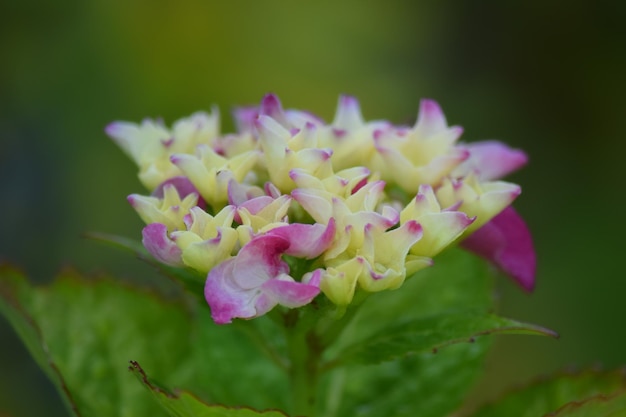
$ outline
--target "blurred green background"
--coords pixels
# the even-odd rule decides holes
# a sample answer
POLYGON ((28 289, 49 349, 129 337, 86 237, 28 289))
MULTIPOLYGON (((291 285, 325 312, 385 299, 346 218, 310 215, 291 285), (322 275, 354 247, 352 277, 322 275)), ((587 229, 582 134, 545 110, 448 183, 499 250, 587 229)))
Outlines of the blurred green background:
MULTIPOLYGON (((489 398, 520 381, 573 364, 583 367, 600 364, 610 368, 626 364, 626 275, 623 271, 625 230, 623 214, 626 95, 626 2, 486 1, 482 2, 370 1, 263 2, 66 0, 58 3, 40 0, 0 1, 0 258, 23 267, 34 280, 45 282, 67 264, 87 272, 110 271, 122 277, 153 278, 153 271, 125 254, 79 238, 84 231, 101 231, 138 238, 142 224, 124 198, 132 192, 143 192, 133 165, 102 132, 107 122, 161 116, 168 122, 218 103, 222 111, 225 130, 233 127, 228 115, 234 104, 256 104, 265 92, 276 92, 286 107, 308 109, 330 121, 340 92, 358 96, 367 119, 385 118, 401 123, 414 121, 420 97, 439 100, 450 123, 465 126, 464 141, 497 138, 529 152, 531 164, 509 179, 523 185, 524 193, 516 204, 534 232, 540 261, 537 291, 529 297, 503 279, 496 284, 502 314, 544 325, 562 333, 559 341, 527 337, 499 337, 474 398, 489 398)), ((17 417, 66 415, 58 399, 4 319, 0 319, 0 410, 17 417)))

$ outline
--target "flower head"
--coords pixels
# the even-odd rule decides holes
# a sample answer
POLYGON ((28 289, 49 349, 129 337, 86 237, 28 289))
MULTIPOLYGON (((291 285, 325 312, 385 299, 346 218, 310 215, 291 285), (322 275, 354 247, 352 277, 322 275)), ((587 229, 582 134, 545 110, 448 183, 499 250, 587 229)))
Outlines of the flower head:
POLYGON ((400 288, 407 277, 433 264, 432 258, 455 242, 495 263, 528 290, 534 286, 535 257, 528 229, 510 205, 520 193, 520 186, 499 179, 527 163, 526 154, 496 141, 459 144, 462 128, 449 125, 439 105, 434 100, 421 100, 417 121, 412 127, 398 126, 386 121, 365 121, 356 98, 341 96, 333 121, 328 124, 308 112, 284 109, 276 96, 268 93, 257 106, 234 109, 237 132, 221 135, 216 110, 210 114, 198 113, 168 129, 158 122, 148 120, 139 126, 121 121, 107 126, 107 133, 127 152, 140 168, 139 177, 152 192, 151 196, 132 195, 128 199, 147 225, 143 232, 143 244, 157 260, 178 267, 188 267, 207 273, 205 296, 216 322, 225 324, 236 318, 250 319, 266 313, 275 307, 294 308, 308 304, 321 293, 336 305, 349 305, 357 291, 374 292, 400 288))

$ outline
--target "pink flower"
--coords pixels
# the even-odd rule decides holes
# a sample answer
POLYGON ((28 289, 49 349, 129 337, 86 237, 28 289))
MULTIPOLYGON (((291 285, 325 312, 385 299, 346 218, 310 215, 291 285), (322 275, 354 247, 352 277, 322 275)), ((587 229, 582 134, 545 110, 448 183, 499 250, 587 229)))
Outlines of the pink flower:
POLYGON ((229 323, 235 318, 249 319, 263 315, 279 304, 289 308, 301 307, 311 302, 320 292, 319 286, 322 270, 319 269, 305 274, 300 283, 289 275, 289 265, 280 257, 284 254, 311 259, 320 255, 332 242, 335 231, 334 220, 325 226, 320 224, 307 225, 303 224, 292 224, 276 228, 263 235, 257 236, 249 242, 239 251, 238 255, 219 264, 209 272, 205 287, 205 297, 210 307, 214 321, 219 324, 229 323))
MULTIPOLYGON (((499 268, 525 290, 530 291, 534 290, 536 269, 536 256, 530 232, 524 221, 512 207, 508 206, 476 230, 461 243, 462 247, 488 260, 499 268)), ((497 141, 483 141, 465 145, 466 149, 470 152, 470 157, 454 171, 454 175, 466 175, 470 173, 482 181, 496 180, 524 166, 529 159, 523 151, 510 148, 506 145, 497 141)))
POLYGON ((469 150, 454 145, 463 132, 462 128, 458 126, 448 126, 446 119, 440 107, 435 101, 426 99, 421 101, 418 119, 415 125, 411 129, 392 127, 378 130, 374 132, 373 139, 377 153, 372 162, 372 171, 380 171, 382 179, 398 185, 410 194, 418 192, 420 185, 437 185, 458 166, 469 157, 469 150))
POLYGON ((259 106, 243 107, 234 108, 233 114, 238 132, 252 132, 256 131, 255 122, 260 116, 268 116, 280 123, 285 129, 301 129, 308 123, 318 126, 322 126, 323 122, 320 118, 306 111, 290 110, 284 110, 278 97, 274 94, 269 93, 264 96, 259 106))
POLYGON ((231 180, 228 186, 228 197, 229 203, 236 207, 235 222, 249 227, 249 233, 257 233, 261 229, 273 223, 285 222, 288 211, 291 205, 291 197, 288 195, 282 195, 278 189, 270 182, 266 183, 264 189, 256 186, 251 186, 231 180))
POLYGON ((161 223, 152 223, 143 228, 142 234, 143 237, 142 242, 144 246, 155 259, 165 264, 177 267, 183 267, 184 263, 182 260, 182 251, 174 241, 169 237, 168 233, 167 226, 161 223))
MULTIPOLYGON (((199 196, 199 192, 196 188, 187 177, 183 176, 177 176, 169 179, 165 181, 160 184, 152 191, 151 196, 156 198, 163 199, 164 197, 164 190, 167 185, 173 185, 176 189, 181 199, 183 199, 189 195, 194 193, 199 196)), ((203 209, 206 209, 206 202, 200 197, 198 197, 197 205, 203 209)))
POLYGON ((462 242, 462 246, 466 249, 477 254, 490 261, 497 266, 525 290, 530 292, 535 288, 536 256, 530 232, 524 221, 510 205, 462 242))

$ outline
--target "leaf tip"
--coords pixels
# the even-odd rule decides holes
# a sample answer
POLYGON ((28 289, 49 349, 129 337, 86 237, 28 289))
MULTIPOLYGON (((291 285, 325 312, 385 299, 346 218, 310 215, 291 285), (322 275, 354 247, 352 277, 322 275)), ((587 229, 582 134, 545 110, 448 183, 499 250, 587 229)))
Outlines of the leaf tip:
POLYGON ((138 362, 134 360, 130 360, 129 363, 128 370, 136 376, 140 382, 144 384, 148 389, 156 394, 161 394, 169 398, 174 399, 178 398, 176 395, 156 385, 153 381, 149 379, 147 375, 138 362))

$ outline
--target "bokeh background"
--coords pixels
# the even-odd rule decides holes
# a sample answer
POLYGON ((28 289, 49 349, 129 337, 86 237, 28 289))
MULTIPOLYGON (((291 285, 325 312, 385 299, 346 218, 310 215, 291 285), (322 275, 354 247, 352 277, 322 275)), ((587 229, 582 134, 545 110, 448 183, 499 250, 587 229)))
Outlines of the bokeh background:
MULTIPOLYGON (((571 365, 615 367, 626 364, 626 275, 624 271, 624 157, 626 149, 626 59, 625 2, 482 1, 317 1, 313 2, 253 1, 76 0, 0 0, 0 258, 19 265, 36 281, 45 282, 67 264, 86 272, 110 271, 122 277, 151 279, 153 272, 128 255, 80 238, 84 231, 102 231, 137 238, 143 225, 124 199, 130 193, 143 191, 132 164, 103 133, 103 127, 112 120, 162 116, 168 122, 218 103, 222 111, 226 131, 232 127, 228 112, 236 104, 256 104, 265 92, 277 92, 286 107, 309 109, 330 121, 340 92, 358 96, 366 118, 413 122, 421 97, 438 99, 451 123, 465 126, 464 141, 497 138, 529 152, 531 163, 509 179, 523 185, 524 191, 516 205, 534 232, 540 262, 537 291, 529 297, 503 279, 496 284, 502 314, 559 330, 561 340, 512 336, 498 338, 484 378, 475 390, 474 400, 490 398, 518 382, 571 365)), ((0 410, 17 417, 66 415, 58 398, 4 319, 0 319, 0 410)))

